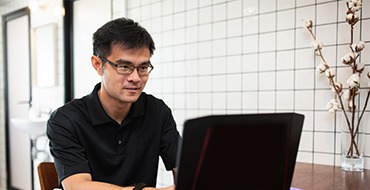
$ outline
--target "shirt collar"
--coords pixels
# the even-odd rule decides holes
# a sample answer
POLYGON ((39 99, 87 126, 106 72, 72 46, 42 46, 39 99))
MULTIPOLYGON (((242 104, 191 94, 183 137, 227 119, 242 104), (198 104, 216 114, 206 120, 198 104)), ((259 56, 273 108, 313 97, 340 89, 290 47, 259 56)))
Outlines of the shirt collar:
MULTIPOLYGON (((112 122, 112 120, 108 115, 103 108, 103 107, 98 96, 98 92, 101 87, 101 83, 99 83, 95 85, 94 90, 90 94, 86 96, 86 101, 88 114, 92 123, 92 125, 100 125, 100 124, 112 122)), ((127 118, 131 118, 134 119, 137 117, 144 116, 146 108, 145 110, 147 100, 145 92, 142 92, 137 101, 132 104, 131 108, 127 117, 127 118)))

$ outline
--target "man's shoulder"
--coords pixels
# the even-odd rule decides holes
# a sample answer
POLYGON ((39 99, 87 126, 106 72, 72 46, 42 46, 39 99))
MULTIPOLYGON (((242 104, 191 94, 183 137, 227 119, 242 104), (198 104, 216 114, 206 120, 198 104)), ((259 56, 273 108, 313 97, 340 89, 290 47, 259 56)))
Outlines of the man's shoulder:
POLYGON ((62 106, 59 108, 66 109, 71 109, 81 107, 85 107, 86 105, 86 96, 81 98, 76 98, 66 103, 62 106))
POLYGON ((80 110, 86 110, 86 104, 84 98, 84 97, 82 98, 77 98, 72 100, 68 102, 56 109, 53 113, 54 116, 58 115, 59 116, 64 115, 66 116, 71 115, 69 116, 73 115, 77 114, 77 113, 82 111, 80 110))

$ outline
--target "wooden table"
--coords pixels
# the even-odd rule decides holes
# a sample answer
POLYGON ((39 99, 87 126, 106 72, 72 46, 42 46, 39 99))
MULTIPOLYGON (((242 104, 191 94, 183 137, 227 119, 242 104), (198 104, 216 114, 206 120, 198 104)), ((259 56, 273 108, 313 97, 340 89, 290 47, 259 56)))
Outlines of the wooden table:
POLYGON ((362 172, 350 172, 342 171, 340 167, 324 165, 316 164, 300 163, 296 163, 295 170, 292 182, 292 187, 298 188, 306 190, 370 190, 370 170, 366 170, 362 172))

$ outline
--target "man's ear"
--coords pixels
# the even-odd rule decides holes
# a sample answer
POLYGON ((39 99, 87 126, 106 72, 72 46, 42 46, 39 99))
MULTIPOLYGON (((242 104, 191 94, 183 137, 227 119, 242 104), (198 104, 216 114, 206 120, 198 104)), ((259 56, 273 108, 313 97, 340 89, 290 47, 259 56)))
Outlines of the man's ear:
POLYGON ((92 65, 99 75, 102 75, 102 60, 97 56, 93 55, 91 58, 91 61, 92 65))

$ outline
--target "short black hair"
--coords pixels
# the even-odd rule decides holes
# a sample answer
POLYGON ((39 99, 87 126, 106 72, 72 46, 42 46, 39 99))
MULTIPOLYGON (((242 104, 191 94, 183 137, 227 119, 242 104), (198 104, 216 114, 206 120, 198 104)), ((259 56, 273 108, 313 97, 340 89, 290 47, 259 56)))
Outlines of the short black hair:
POLYGON ((111 50, 113 46, 117 46, 126 49, 134 49, 138 48, 147 47, 150 51, 150 55, 152 56, 155 49, 155 45, 153 40, 151 36, 146 29, 141 26, 136 22, 131 19, 127 18, 118 18, 108 22, 98 29, 93 35, 93 51, 94 55, 97 55, 105 57, 109 56, 111 54, 111 50))

